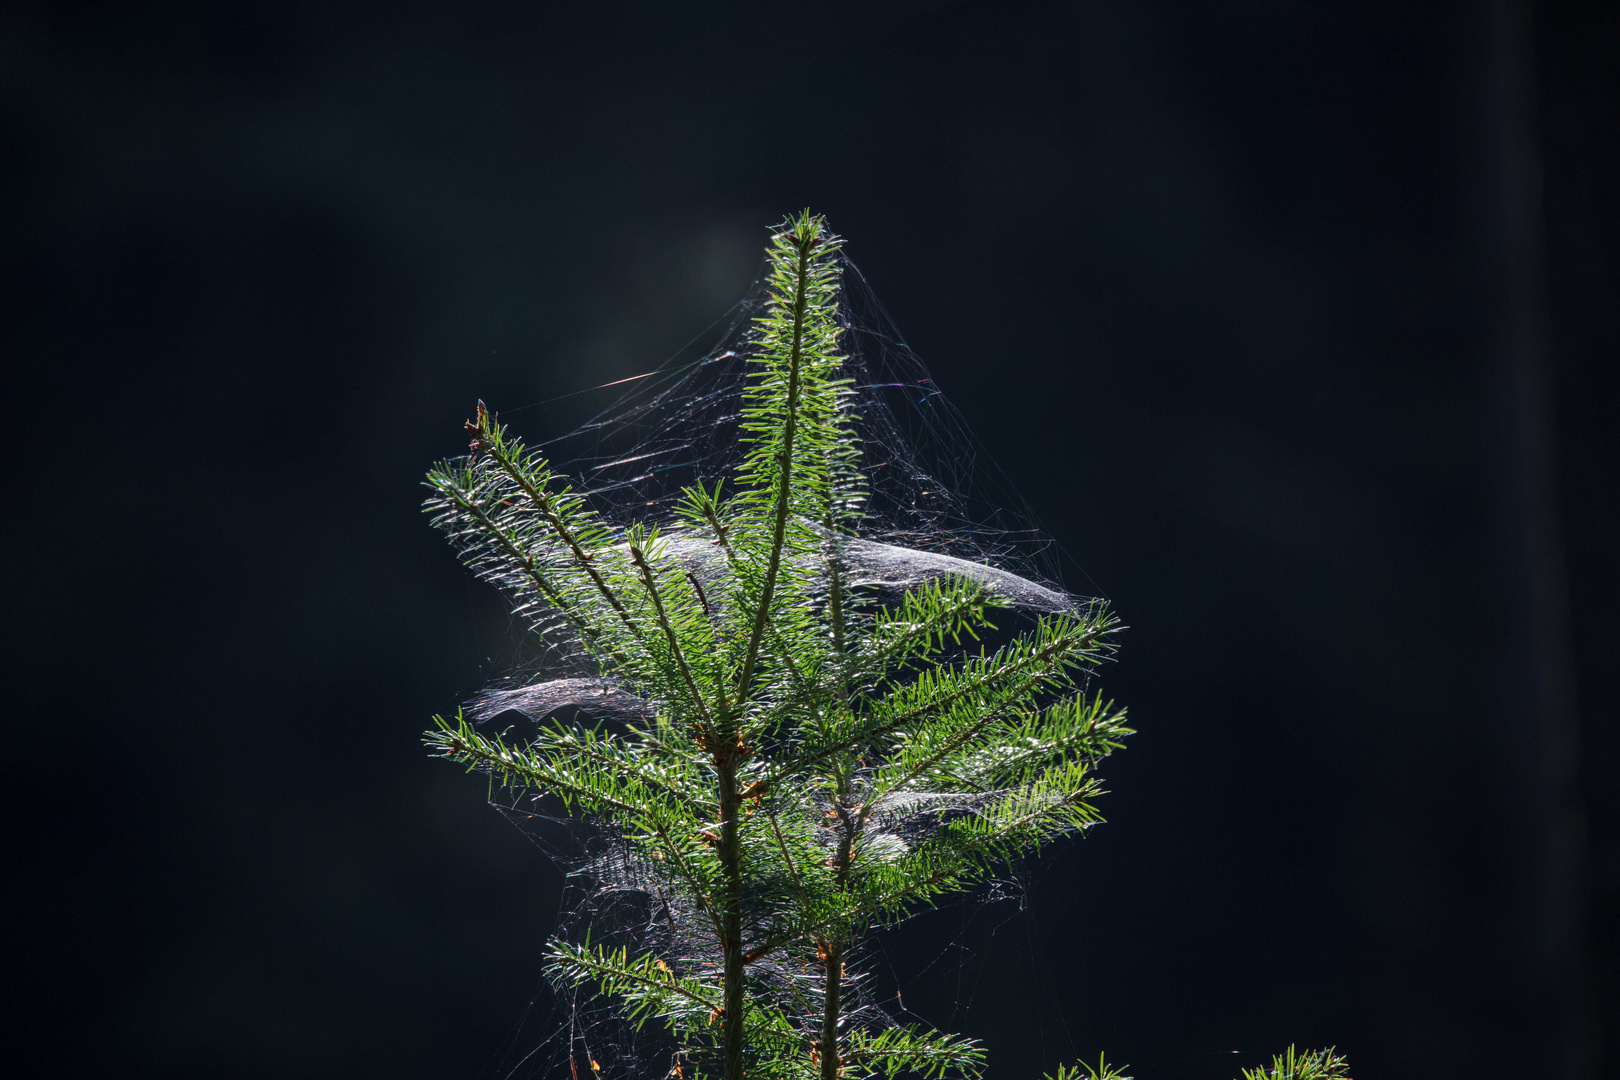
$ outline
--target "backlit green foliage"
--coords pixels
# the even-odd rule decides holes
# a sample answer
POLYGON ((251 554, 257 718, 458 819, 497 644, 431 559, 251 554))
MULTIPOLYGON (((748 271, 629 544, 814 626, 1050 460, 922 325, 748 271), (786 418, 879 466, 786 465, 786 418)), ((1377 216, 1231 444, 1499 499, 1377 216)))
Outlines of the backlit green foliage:
POLYGON ((840 241, 807 212, 781 225, 768 248, 770 298, 756 324, 741 426, 745 452, 736 473, 692 486, 673 521, 611 521, 480 406, 468 457, 442 463, 430 473, 428 509, 469 567, 507 592, 517 613, 549 641, 563 640, 619 693, 647 704, 639 719, 595 725, 566 712, 545 719, 533 740, 515 741, 479 729, 465 716, 438 720, 428 739, 436 752, 514 787, 544 792, 620 839, 668 917, 668 934, 639 948, 554 941, 550 963, 556 980, 616 997, 632 1022, 658 1021, 675 1034, 681 1074, 833 1080, 839 1076, 979 1076, 985 1055, 975 1041, 893 1022, 864 997, 854 950, 872 930, 977 882, 1009 860, 1097 822, 1095 765, 1128 735, 1123 712, 1081 689, 1085 673, 1110 653, 1117 620, 1098 602, 1046 615, 996 649, 976 643, 1006 600, 970 574, 921 574, 892 604, 851 586, 847 550, 861 527, 865 485, 837 316, 840 241))
POLYGON ((1330 1047, 1325 1050, 1296 1053, 1295 1047, 1291 1045, 1284 1054, 1275 1057, 1270 1067, 1243 1071, 1244 1080, 1349 1080, 1347 1061, 1330 1047))
MULTIPOLYGON (((1269 1068, 1243 1069, 1242 1080, 1350 1080, 1347 1061, 1330 1047, 1326 1050, 1297 1053, 1292 1044, 1284 1054, 1277 1055, 1269 1068)), ((1130 1076, 1108 1065, 1105 1058, 1100 1058, 1096 1067, 1083 1062, 1072 1068, 1060 1066, 1055 1074, 1048 1074, 1043 1080, 1131 1080, 1130 1076)))

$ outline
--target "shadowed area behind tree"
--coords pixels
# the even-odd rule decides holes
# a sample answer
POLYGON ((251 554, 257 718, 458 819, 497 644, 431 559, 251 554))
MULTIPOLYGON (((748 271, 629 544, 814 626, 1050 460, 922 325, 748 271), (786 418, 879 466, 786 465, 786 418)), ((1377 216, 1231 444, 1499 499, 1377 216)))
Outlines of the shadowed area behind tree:
POLYGON ((13 700, 7 773, 25 959, 16 966, 22 1053, 55 1076, 505 1075, 538 1043, 548 1010, 539 961, 565 885, 548 859, 487 805, 485 784, 423 759, 417 733, 426 718, 526 664, 505 609, 450 561, 418 514, 421 468, 465 445, 456 428, 478 397, 515 408, 510 420, 535 442, 575 428, 606 403, 581 390, 651 370, 722 316, 752 281, 765 231, 786 208, 814 204, 852 238, 874 294, 1069 558, 1060 585, 1108 598, 1132 628, 1108 684, 1142 731, 1109 771, 1108 826, 1047 856, 1017 913, 939 975, 921 941, 897 938, 891 958, 908 1007, 991 1045, 991 1078, 1032 1077, 1099 1047, 1144 1080, 1236 1076, 1287 1045, 1340 1047, 1360 1076, 1593 1075, 1614 996, 1613 679, 1613 251, 1613 15, 1582 4, 1538 4, 1528 25, 1499 20, 1508 5, 928 5, 678 11, 242 3, 99 8, 12 4, 0 15, 5 315, 4 653, 13 700), (1546 243, 1528 242, 1505 176, 1539 160, 1545 175, 1546 243), (1567 554, 1570 643, 1560 646, 1546 616, 1548 550, 1567 554), (1529 409, 1559 453, 1533 470, 1522 386, 1540 372, 1557 407, 1529 409), (1501 104, 1514 55, 1535 74, 1529 120, 1501 104), (1558 719, 1542 691, 1563 661, 1575 703, 1558 719), (1545 253, 1545 321, 1517 323, 1545 253), (1548 771, 1547 742, 1573 722, 1581 745, 1548 771))

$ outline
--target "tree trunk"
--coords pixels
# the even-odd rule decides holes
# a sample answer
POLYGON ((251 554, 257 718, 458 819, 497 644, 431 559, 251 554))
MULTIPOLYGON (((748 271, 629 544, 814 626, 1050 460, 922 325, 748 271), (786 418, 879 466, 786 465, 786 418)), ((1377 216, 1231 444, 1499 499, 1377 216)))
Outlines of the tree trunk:
POLYGON ((736 782, 735 765, 726 747, 717 756, 721 832, 719 852, 727 881, 722 911, 723 955, 723 1034, 724 1080, 744 1080, 743 1043, 745 1009, 744 963, 742 941, 741 857, 738 824, 740 800, 736 782))

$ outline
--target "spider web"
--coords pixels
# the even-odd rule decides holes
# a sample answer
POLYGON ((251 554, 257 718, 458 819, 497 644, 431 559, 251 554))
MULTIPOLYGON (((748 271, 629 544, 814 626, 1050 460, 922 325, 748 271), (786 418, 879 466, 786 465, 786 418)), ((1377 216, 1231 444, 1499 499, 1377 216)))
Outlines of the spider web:
MULTIPOLYGON (((971 433, 959 411, 949 402, 852 262, 843 257, 840 315, 846 372, 856 382, 855 427, 863 449, 861 466, 870 488, 865 538, 994 565, 1048 585, 1059 577, 1056 547, 1036 525, 1029 507, 971 433)), ((656 370, 611 384, 627 387, 617 400, 576 429, 537 444, 567 470, 609 520, 664 517, 685 485, 727 477, 742 457, 738 420, 742 408, 747 354, 766 299, 762 277, 734 310, 721 336, 696 358, 681 352, 656 370)))
MULTIPOLYGON (((1064 610, 1080 602, 1059 587, 1061 549, 1039 527, 1024 500, 974 436, 852 262, 843 256, 839 316, 845 372, 855 385, 854 426, 869 492, 855 553, 867 574, 858 582, 876 594, 895 592, 939 573, 971 573, 1026 611, 1064 610)), ((728 478, 744 456, 740 429, 749 351, 766 298, 763 272, 747 296, 718 321, 715 337, 696 341, 654 370, 580 393, 617 390, 617 398, 574 429, 534 443, 608 522, 668 521, 684 487, 728 478)), ((568 874, 555 934, 569 940, 671 955, 701 958, 706 943, 685 938, 659 867, 641 864, 619 837, 528 793, 506 792, 496 806, 568 874)), ((638 1029, 622 1020, 612 1001, 578 988, 541 983, 527 1012, 483 1075, 604 1080, 656 1080, 672 1073, 674 1042, 655 1022, 638 1029)), ((907 1013, 902 983, 954 981, 956 998, 949 1016, 906 1017, 949 1028, 971 1004, 977 950, 1025 909, 1029 866, 1020 866, 945 905, 960 918, 946 944, 921 966, 890 963, 890 933, 875 933, 850 957, 849 968, 869 971, 849 988, 866 1023, 882 1026, 907 1013)), ((643 705, 598 677, 578 650, 561 637, 546 655, 517 662, 470 703, 469 715, 487 724, 571 709, 625 719, 643 705), (537 672, 577 676, 523 687, 537 672)), ((919 807, 896 808, 896 822, 915 821, 919 807)), ((1024 617, 1014 612, 999 621, 1008 635, 1024 617)), ((972 811, 970 806, 933 807, 940 814, 972 811)))

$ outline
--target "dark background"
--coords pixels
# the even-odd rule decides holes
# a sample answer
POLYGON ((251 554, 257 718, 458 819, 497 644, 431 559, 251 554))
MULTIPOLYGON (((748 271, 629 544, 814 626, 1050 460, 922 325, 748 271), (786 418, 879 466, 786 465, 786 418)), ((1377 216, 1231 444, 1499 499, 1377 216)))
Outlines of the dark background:
MULTIPOLYGON (((878 3, 655 11, 656 5, 410 4, 4 5, 0 19, 4 164, 4 604, 10 944, 7 1061, 37 1076, 502 1077, 545 1032, 539 951, 557 913, 558 872, 485 802, 484 784, 424 755, 419 729, 479 687, 509 648, 505 623, 417 512, 424 467, 464 444, 458 427, 478 396, 507 409, 650 369, 726 310, 750 284, 768 225, 805 204, 826 213, 899 325, 1039 515, 1133 627, 1106 681, 1141 729, 1109 770, 1108 825, 1036 863, 1027 912, 948 910, 892 944, 903 979, 952 938, 968 948, 906 987, 909 1007, 990 1041, 993 1080, 1024 1078, 1103 1048, 1146 1080, 1226 1076, 1293 1041, 1346 1049, 1359 1078, 1617 1076, 1616 596, 1617 119, 1615 5, 1234 2, 878 3)), ((512 416, 533 437, 565 431, 599 402, 589 394, 512 416)))

